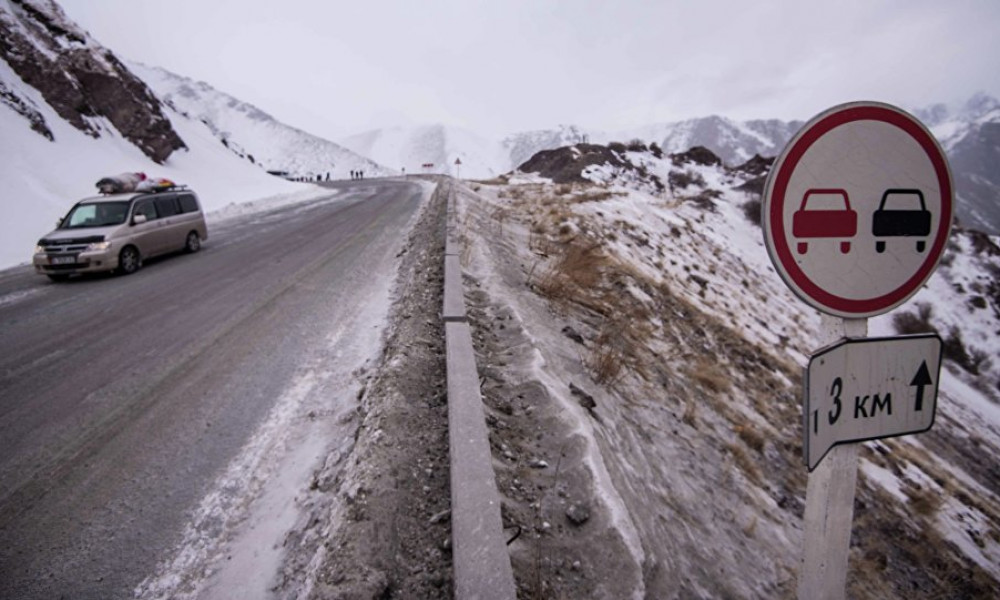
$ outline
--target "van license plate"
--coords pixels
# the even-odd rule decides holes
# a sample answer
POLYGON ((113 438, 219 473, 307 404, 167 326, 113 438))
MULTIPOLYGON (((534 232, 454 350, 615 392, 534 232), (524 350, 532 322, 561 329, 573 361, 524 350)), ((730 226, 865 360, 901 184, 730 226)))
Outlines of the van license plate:
POLYGON ((56 265, 67 264, 73 264, 77 262, 77 256, 59 256, 55 257, 50 257, 50 264, 56 265))

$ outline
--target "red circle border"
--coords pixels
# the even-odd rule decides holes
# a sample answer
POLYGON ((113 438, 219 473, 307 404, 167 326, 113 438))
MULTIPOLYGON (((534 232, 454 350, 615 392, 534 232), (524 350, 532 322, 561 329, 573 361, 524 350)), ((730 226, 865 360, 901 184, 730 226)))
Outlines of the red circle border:
POLYGON ((779 166, 771 189, 768 218, 774 251, 790 280, 819 308, 827 308, 842 314, 857 316, 880 314, 903 302, 918 289, 934 270, 946 244, 953 216, 951 180, 946 160, 935 141, 921 124, 908 115, 886 106, 852 105, 822 117, 796 139, 779 166), (819 287, 798 267, 786 239, 783 215, 786 191, 792 174, 803 156, 816 141, 831 130, 848 123, 863 120, 879 121, 893 125, 907 133, 921 146, 933 165, 941 193, 941 216, 935 238, 925 261, 911 277, 893 291, 874 298, 857 300, 835 295, 819 287))

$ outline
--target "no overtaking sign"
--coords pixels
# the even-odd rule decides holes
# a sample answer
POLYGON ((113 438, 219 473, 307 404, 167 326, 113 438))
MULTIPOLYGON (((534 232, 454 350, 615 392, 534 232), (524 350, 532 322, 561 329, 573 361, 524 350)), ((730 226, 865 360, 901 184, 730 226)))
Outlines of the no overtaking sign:
POLYGON ((796 135, 776 162, 765 187, 763 221, 766 245, 772 262, 789 287, 805 302, 826 313, 847 318, 863 318, 887 312, 912 296, 934 271, 947 242, 953 217, 951 177, 946 158, 932 135, 912 116, 885 103, 859 102, 837 106, 815 117, 796 135))

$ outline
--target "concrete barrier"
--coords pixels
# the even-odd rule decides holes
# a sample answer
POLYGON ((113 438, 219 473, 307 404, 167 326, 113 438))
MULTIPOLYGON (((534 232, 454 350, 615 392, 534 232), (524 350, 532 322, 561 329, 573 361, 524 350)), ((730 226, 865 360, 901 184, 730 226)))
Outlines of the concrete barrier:
MULTIPOLYGON (((443 312, 445 324, 450 456, 452 541, 454 576, 454 595, 457 600, 516 600, 516 587, 502 527, 500 496, 496 484, 470 327, 468 323, 462 288, 462 272, 457 244, 453 242, 446 250, 443 312)), ((455 228, 454 199, 448 186, 448 238, 453 240, 455 228)))

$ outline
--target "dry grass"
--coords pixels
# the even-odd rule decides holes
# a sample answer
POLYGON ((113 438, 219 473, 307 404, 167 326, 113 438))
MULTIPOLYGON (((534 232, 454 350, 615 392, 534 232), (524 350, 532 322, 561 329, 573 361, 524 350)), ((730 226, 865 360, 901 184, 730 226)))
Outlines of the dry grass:
POLYGON ((756 461, 750 457, 741 445, 734 443, 729 443, 727 448, 733 458, 735 464, 744 474, 749 481, 755 485, 759 486, 763 486, 763 478, 756 461))
POLYGON ((688 370, 688 375, 698 386, 715 394, 722 394, 730 391, 732 384, 732 376, 723 370, 720 364, 716 361, 712 361, 704 357, 699 357, 688 370))
POLYGON ((647 322, 648 318, 641 313, 637 313, 630 316, 607 320, 592 343, 589 354, 583 361, 598 384, 611 385, 618 382, 627 370, 634 372, 647 379, 648 375, 643 367, 640 349, 644 348, 653 331, 647 322))
POLYGON ((572 301, 574 297, 578 298, 588 289, 593 289, 603 277, 603 273, 611 262, 598 243, 572 243, 567 245, 554 264, 543 273, 537 287, 540 292, 551 300, 558 302, 572 301))
POLYGON ((765 446, 765 438, 758 430, 748 423, 735 426, 734 429, 740 439, 750 448, 754 450, 758 453, 763 454, 765 446))
POLYGON ((697 403, 693 400, 689 399, 686 404, 684 412, 682 416, 682 422, 695 429, 698 429, 697 420, 697 403))
POLYGON ((931 517, 935 516, 943 503, 943 498, 941 493, 929 486, 906 486, 903 491, 909 499, 909 506, 914 513, 925 517, 931 517))

